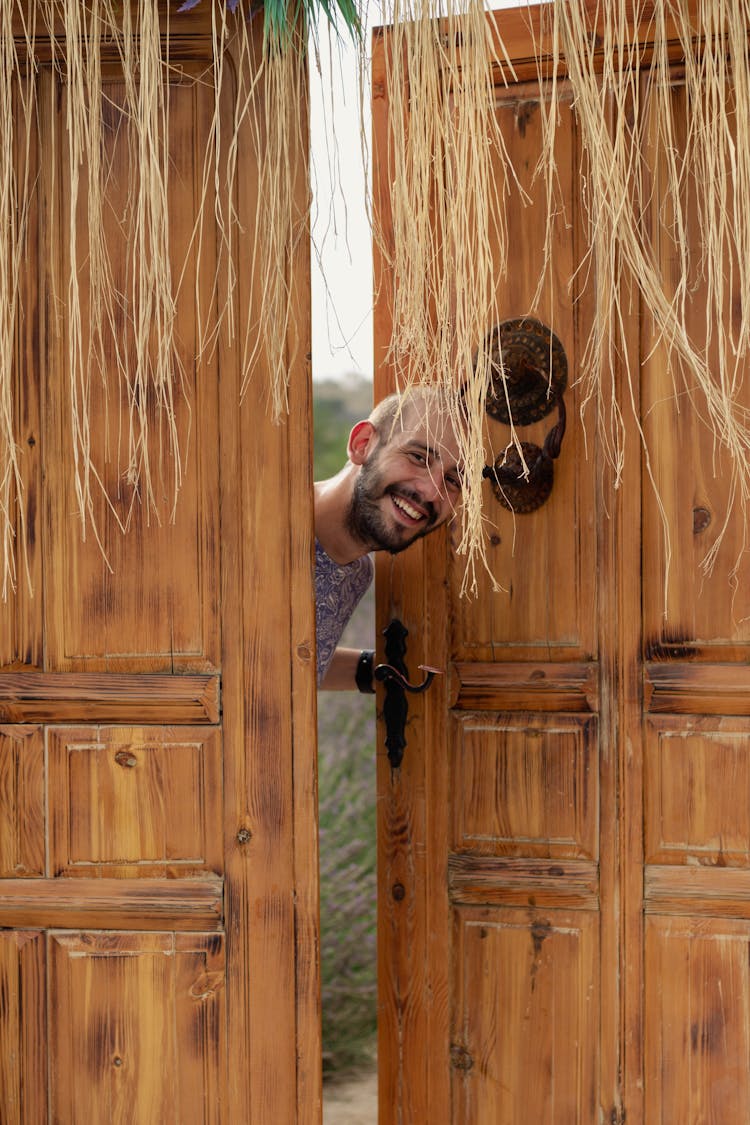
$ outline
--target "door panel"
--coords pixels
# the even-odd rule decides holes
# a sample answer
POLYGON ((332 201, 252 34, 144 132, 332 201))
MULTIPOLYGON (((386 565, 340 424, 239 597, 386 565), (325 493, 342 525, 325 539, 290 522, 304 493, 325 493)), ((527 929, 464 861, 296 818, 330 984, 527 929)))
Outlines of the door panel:
POLYGON ((477 713, 454 719, 451 798, 453 813, 452 851, 547 858, 587 858, 595 861, 598 855, 598 744, 595 717, 542 717, 532 714, 496 715, 477 713))
POLYGON ((576 912, 462 909, 455 914, 455 1019, 451 1047, 453 1116, 445 1120, 477 1123, 526 1120, 545 1125, 594 1121, 596 1110, 597 1002, 597 940, 596 915, 576 912), (530 1075, 548 1074, 548 1082, 530 1081, 530 1075))
MULTIPOLYGON (((86 281, 93 244, 86 222, 87 167, 71 168, 66 139, 66 68, 51 64, 49 41, 38 38, 37 103, 28 162, 33 183, 13 376, 27 519, 17 525, 18 592, 0 607, 0 1121, 17 1125, 98 1123, 317 1123, 322 1115, 318 958, 313 565, 309 366, 309 262, 304 240, 288 251, 290 416, 278 426, 267 417, 267 364, 261 347, 243 397, 243 349, 217 313, 227 303, 251 345, 258 300, 252 253, 234 244, 237 288, 227 293, 226 229, 220 229, 214 192, 227 169, 221 163, 204 185, 212 131, 233 135, 236 65, 257 68, 262 28, 255 21, 249 61, 230 40, 218 111, 213 100, 211 6, 183 16, 161 5, 164 56, 169 45, 167 192, 178 365, 174 402, 182 487, 175 507, 170 421, 151 391, 129 391, 123 376, 136 368, 132 329, 134 303, 150 297, 134 284, 135 250, 128 240, 135 206, 127 175, 134 158, 124 118, 122 70, 113 43, 103 45, 102 161, 106 170, 102 224, 115 297, 103 330, 108 388, 95 364, 90 379, 91 453, 97 472, 84 536, 74 488, 71 371, 77 333, 69 299, 69 261, 75 253, 84 339, 93 318, 86 281), (129 441, 138 459, 150 458, 155 491, 153 507, 127 476, 129 441), (79 181, 77 244, 72 250, 69 216, 76 173, 79 181), (149 443, 128 423, 132 404, 149 417, 149 443), (31 587, 24 583, 22 539, 25 535, 31 587)), ((240 233, 255 230, 259 177, 250 121, 238 138, 232 206, 240 233)), ((308 206, 306 141, 302 129, 290 142, 300 223, 308 206)), ((158 342, 156 328, 147 340, 150 358, 158 342)))
MULTIPOLYGON (((114 78, 104 81, 104 97, 109 102, 104 122, 103 158, 109 170, 103 222, 113 287, 126 298, 112 303, 113 329, 105 324, 103 334, 111 364, 107 387, 94 369, 90 380, 91 456, 101 480, 92 482, 93 523, 88 518, 84 536, 68 532, 80 522, 72 476, 75 459, 69 419, 72 410, 67 349, 71 346, 69 326, 51 323, 50 361, 54 375, 48 386, 44 448, 50 463, 67 467, 67 472, 51 475, 46 494, 46 537, 50 563, 61 581, 49 584, 46 602, 47 667, 51 670, 208 670, 220 667, 216 595, 218 566, 219 459, 210 453, 220 448, 218 416, 219 369, 216 348, 202 350, 202 327, 195 306, 196 286, 216 277, 219 267, 215 230, 206 229, 200 262, 192 242, 200 205, 204 156, 210 138, 212 98, 195 96, 198 67, 195 63, 170 85, 169 177, 166 204, 170 218, 171 275, 181 283, 174 324, 179 364, 174 392, 174 434, 179 443, 180 466, 179 501, 175 505, 173 446, 167 407, 148 404, 148 442, 142 445, 137 412, 130 422, 124 388, 120 401, 112 401, 112 382, 123 377, 117 366, 123 364, 133 377, 136 361, 130 310, 140 298, 133 276, 135 265, 127 237, 134 217, 128 168, 133 157, 122 110, 126 89, 114 78), (130 452, 142 469, 148 464, 157 489, 152 499, 126 477, 130 452)), ((68 215, 71 187, 68 160, 61 160, 53 190, 61 196, 61 215, 68 215)), ((60 286, 70 267, 68 237, 51 225, 45 236, 61 241, 60 286)), ((93 325, 84 289, 80 332, 85 342, 93 325)), ((82 269, 90 251, 86 237, 78 238, 78 260, 82 269)), ((65 105, 65 84, 49 75, 56 97, 65 105)), ((84 192, 79 200, 80 230, 85 230, 84 192)), ((57 137, 65 157, 67 146, 57 137)))
POLYGON ((697 864, 726 867, 750 868, 750 723, 741 719, 713 719, 663 716, 648 718, 645 737, 645 858, 647 863, 665 864, 697 864))
POLYGON ((45 872, 45 818, 44 747, 43 733, 39 726, 0 726, 0 799, 2 810, 0 821, 0 878, 43 876, 45 872))
MULTIPOLYGON (((584 393, 580 382, 597 288, 612 283, 613 263, 586 254, 582 191, 584 157, 571 92, 564 85, 556 140, 558 169, 550 282, 531 305, 542 266, 547 205, 542 176, 532 178, 541 150, 542 101, 529 72, 541 9, 502 13, 503 40, 524 82, 498 81, 494 99, 504 142, 530 203, 508 194, 512 266, 496 291, 503 317, 534 315, 555 330, 569 360, 568 425, 551 494, 541 509, 514 516, 498 505, 488 486, 484 502, 490 575, 477 574, 478 596, 462 596, 463 565, 440 532, 397 558, 378 562, 379 628, 397 615, 409 631, 406 662, 447 668, 446 680, 409 704, 406 755, 396 771, 379 750, 379 913, 381 1122, 515 1125, 527 1121, 662 1125, 747 1121, 750 886, 750 704, 747 531, 735 510, 711 572, 702 565, 732 496, 729 465, 698 416, 689 388, 675 400, 665 349, 624 272, 620 350, 612 353, 611 382, 633 413, 625 418, 626 457, 620 489, 612 489, 607 434, 578 419, 584 393), (649 454, 639 457, 641 425, 649 454)), ((669 297, 676 250, 663 168, 651 135, 653 86, 644 80, 639 103, 649 201, 643 227, 656 247, 669 297)), ((388 360, 393 284, 388 255, 376 249, 376 399, 394 389, 388 360)), ((389 231, 388 110, 378 82, 387 44, 375 54, 374 185, 380 228, 389 231)), ((690 336, 704 339, 707 290, 695 198, 686 196, 686 251, 696 271, 687 304, 690 336)), ((687 145, 689 110, 678 65, 668 94, 675 109, 677 154, 687 145)), ((487 460, 508 440, 508 428, 487 421, 487 460)), ((522 440, 543 441, 553 417, 518 432, 522 440)), ((750 377, 737 369, 737 402, 750 407, 750 377)), ((725 269, 725 329, 738 321, 725 269)), ((719 330, 708 361, 717 364, 719 330)))
POLYGON ((38 932, 19 930, 1 930, 0 935, 0 994, 3 998, 0 1026, 0 1103, 3 1121, 11 1125, 47 1125, 46 1040, 46 952, 44 935, 38 932))
POLYGON ((750 1027, 748 1020, 750 925, 747 921, 659 917, 649 918, 646 930, 646 1113, 648 1121, 744 1121, 750 1104, 750 1027))
MULTIPOLYGON (((564 453, 555 464, 553 494, 557 501, 511 521, 487 488, 485 511, 489 532, 489 574, 477 568, 478 596, 459 597, 463 576, 460 566, 453 569, 454 660, 590 660, 596 653, 595 479, 585 453, 584 436, 580 426, 569 424, 563 444, 564 453), (505 596, 493 593, 492 578, 499 583, 505 596)), ((496 304, 504 320, 525 315, 531 307, 543 258, 547 203, 542 177, 534 175, 543 146, 542 110, 532 85, 495 89, 498 119, 506 149, 528 203, 521 205, 518 192, 509 193, 509 226, 513 267, 497 289, 496 304)), ((587 329, 589 295, 581 293, 582 285, 573 275, 584 250, 576 170, 582 158, 571 104, 563 89, 555 154, 560 178, 559 211, 553 227, 554 249, 552 295, 537 314, 558 336, 567 352, 569 388, 565 396, 569 420, 579 417, 581 387, 573 387, 578 371, 579 341, 587 329)), ((488 418, 487 460, 491 463, 509 442, 510 428, 488 418)), ((555 411, 543 421, 517 430, 521 440, 542 445, 557 416, 555 411)))
POLYGON ((168 730, 152 727, 139 729, 119 728, 49 728, 48 747, 50 802, 50 871, 53 876, 175 878, 206 873, 222 874, 221 823, 221 750, 219 730, 186 727, 168 730))
POLYGON ((157 1121, 172 1125, 179 1122, 212 1123, 223 1120, 222 1106, 225 1087, 226 1046, 224 1017, 225 973, 223 940, 220 935, 102 934, 49 934, 50 1000, 53 1009, 67 1015, 56 1022, 50 1048, 52 1120, 57 1121, 90 1121, 99 1120, 103 1109, 110 1121, 157 1121))
MULTIPOLYGON (((657 660, 662 654, 677 660, 683 656, 722 660, 747 660, 750 631, 746 594, 750 573, 746 530, 738 512, 731 513, 712 568, 704 564, 730 510, 731 478, 729 458, 714 440, 687 388, 676 400, 671 391, 671 378, 665 344, 654 336, 648 318, 644 317, 641 353, 642 412, 655 487, 644 477, 643 513, 644 523, 643 591, 646 650, 657 660)), ((727 383, 738 410, 750 408, 750 381, 732 353, 731 338, 738 330, 739 296, 730 291, 733 261, 727 256, 720 282, 727 322, 714 326, 707 362, 715 375, 719 372, 719 348, 727 349, 727 383)), ((705 340, 709 297, 707 273, 701 266, 701 236, 694 190, 686 188, 681 201, 688 219, 682 250, 692 262, 692 290, 686 303, 686 323, 691 339, 705 340)), ((657 223, 659 216, 670 214, 663 163, 650 147, 651 160, 645 165, 654 199, 646 217, 648 238, 659 248, 661 272, 668 297, 676 300, 671 262, 676 246, 657 223)), ((689 109, 684 80, 676 69, 669 91, 678 148, 685 149, 689 109)), ((654 128, 647 100, 644 112, 646 130, 654 128)), ((730 226, 734 223, 731 193, 725 221, 730 226)))

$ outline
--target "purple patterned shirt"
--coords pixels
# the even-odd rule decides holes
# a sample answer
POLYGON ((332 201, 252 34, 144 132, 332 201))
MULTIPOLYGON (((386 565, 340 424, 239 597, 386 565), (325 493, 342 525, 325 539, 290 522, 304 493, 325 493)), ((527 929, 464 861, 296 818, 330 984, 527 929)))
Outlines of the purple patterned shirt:
POLYGON ((372 581, 374 569, 371 559, 365 555, 348 564, 340 565, 331 560, 316 539, 315 546, 316 633, 317 645, 317 680, 320 685, 344 630, 356 607, 372 581))

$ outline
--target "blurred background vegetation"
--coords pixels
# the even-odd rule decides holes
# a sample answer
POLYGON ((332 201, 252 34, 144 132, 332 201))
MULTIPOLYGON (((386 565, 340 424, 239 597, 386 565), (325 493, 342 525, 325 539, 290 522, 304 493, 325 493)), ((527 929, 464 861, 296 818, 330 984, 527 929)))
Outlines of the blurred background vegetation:
MULTIPOLYGON (((318 696, 322 999, 323 1003, 323 1075, 328 1081, 343 1079, 374 1064, 376 1025, 376 844, 375 817, 375 698, 352 692, 322 692, 318 696)), ((372 383, 354 374, 343 381, 314 381, 314 476, 317 481, 334 475, 345 463, 347 438, 353 423, 369 415, 372 404, 372 383)), ((348 626, 341 643, 355 647, 374 648, 374 590, 370 588, 348 626)))

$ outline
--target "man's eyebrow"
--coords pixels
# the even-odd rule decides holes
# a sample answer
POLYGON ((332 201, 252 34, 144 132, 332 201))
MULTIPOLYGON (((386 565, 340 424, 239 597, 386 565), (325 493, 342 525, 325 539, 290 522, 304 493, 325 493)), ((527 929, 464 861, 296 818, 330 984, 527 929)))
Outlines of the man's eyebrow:
POLYGON ((406 449, 409 451, 417 451, 425 453, 429 458, 433 458, 439 461, 443 461, 440 453, 437 449, 432 447, 427 444, 416 439, 413 439, 407 442, 406 449))
MULTIPOLYGON (((441 453, 436 449, 416 439, 411 439, 404 448, 406 452, 414 451, 418 451, 426 454, 428 461, 431 459, 443 464, 443 459, 441 453)), ((457 462, 450 468, 451 462, 449 459, 449 465, 448 472, 456 472, 460 477, 462 474, 462 469, 457 462)))

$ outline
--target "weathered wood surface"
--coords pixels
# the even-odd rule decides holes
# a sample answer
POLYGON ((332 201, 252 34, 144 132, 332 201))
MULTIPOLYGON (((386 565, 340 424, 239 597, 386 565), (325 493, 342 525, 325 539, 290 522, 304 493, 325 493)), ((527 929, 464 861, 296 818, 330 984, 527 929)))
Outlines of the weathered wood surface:
POLYGON ((583 860, 557 860, 553 862, 513 857, 478 856, 473 854, 451 854, 448 863, 448 881, 451 903, 455 905, 510 905, 552 907, 573 907, 599 910, 597 863, 583 860))
POLYGON ((453 679, 451 697, 452 709, 469 710, 479 709, 492 710, 577 712, 598 710, 598 683, 596 664, 528 664, 470 661, 459 661, 452 665, 453 679))
POLYGON ((645 666, 645 705, 648 711, 679 714, 750 716, 750 697, 746 667, 736 664, 713 664, 686 662, 672 659, 661 663, 650 663, 645 666))
POLYGON ((49 937, 49 1001, 53 1010, 66 1015, 53 1021, 50 1037, 50 1101, 53 1120, 74 1122, 107 1119, 114 1121, 163 1122, 167 1125, 215 1125, 227 1119, 227 1085, 226 972, 224 938, 218 934, 117 934, 52 932, 49 937))
MULTIPOLYGON (((460 598, 461 565, 438 536, 378 568, 379 628, 396 612, 410 630, 408 659, 449 669, 449 681, 411 705, 404 764, 395 772, 380 757, 379 788, 381 1031, 380 1121, 451 1121, 452 1125, 535 1123, 746 1121, 748 1100, 750 897, 750 629, 744 600, 750 576, 745 527, 735 513, 711 574, 701 566, 730 490, 727 466, 693 409, 671 397, 667 358, 629 279, 616 263, 589 258, 579 271, 585 244, 580 184, 583 159, 575 112, 562 85, 551 271, 535 314, 552 327, 566 348, 570 371, 580 369, 598 286, 620 285, 624 316, 611 375, 632 410, 625 419, 627 452, 621 486, 613 492, 603 438, 589 421, 585 454, 579 422, 569 426, 549 500, 539 511, 514 519, 487 496, 491 577, 480 575, 477 599, 460 598), (639 457, 641 423, 649 442, 650 461, 639 457), (653 485, 664 503, 667 535, 653 485)), ((539 11, 521 8, 494 16, 520 81, 497 79, 496 104, 504 141, 530 203, 508 200, 514 264, 498 290, 498 306, 507 317, 528 314, 541 263, 546 199, 533 175, 543 139, 531 27, 539 31, 539 11)), ((390 228, 384 35, 375 42, 373 143, 375 201, 387 242, 390 228)), ((392 292, 387 255, 376 252, 376 388, 379 396, 393 388, 388 356, 392 292)), ((646 226, 665 214, 664 175, 648 141, 644 173, 654 195, 646 226)), ((689 111, 678 72, 667 95, 675 108, 677 152, 684 148, 689 111)), ((697 273, 688 312, 696 339, 702 338, 707 281, 697 273)), ((672 278, 672 241, 656 237, 664 279, 672 278)), ((639 121, 649 140, 652 89, 643 85, 639 121)), ((580 390, 574 380, 566 393, 569 419, 577 418, 580 390)), ((503 438, 501 426, 489 421, 487 461, 503 438)), ((699 261, 699 230, 691 218, 688 251, 699 261)), ((523 440, 543 439, 545 423, 523 429, 523 440)), ((742 403, 750 408, 750 376, 745 372, 742 403)))
POLYGON ((0 1119, 6 1125, 48 1125, 47 1045, 48 1037, 47 1021, 46 944, 44 934, 37 931, 0 929, 0 994, 3 998, 0 1022, 0 1119))
POLYGON ((217 930, 223 926, 223 880, 215 875, 200 879, 82 879, 0 879, 0 927, 81 929, 90 928, 113 930, 163 930, 188 931, 217 930))
POLYGON ((217 675, 145 675, 45 672, 0 672, 0 723, 80 722, 93 721, 109 722, 148 721, 164 723, 217 723, 220 717, 219 702, 220 681, 217 675))
MULTIPOLYGON (((67 85, 39 41, 39 111, 33 123, 28 175, 36 188, 29 214, 15 375, 28 516, 26 526, 31 592, 17 551, 18 593, 0 609, 0 825, 0 1121, 18 1125, 96 1122, 320 1125, 321 1083, 311 453, 309 254, 304 238, 296 239, 288 261, 294 308, 288 331, 290 416, 277 425, 268 418, 266 354, 261 346, 243 397, 244 359, 252 347, 260 293, 243 232, 255 230, 258 176, 249 122, 237 149, 237 288, 231 293, 209 175, 200 262, 194 225, 204 190, 204 150, 214 124, 209 5, 187 16, 170 13, 169 174, 167 191, 173 278, 182 278, 176 308, 176 331, 186 398, 177 395, 177 426, 189 435, 175 520, 162 496, 159 518, 148 517, 117 464, 120 383, 114 377, 107 401, 99 377, 91 377, 92 452, 101 470, 102 493, 93 497, 105 559, 89 524, 84 542, 71 477, 68 283, 72 178, 65 132, 67 85), (234 334, 226 324, 207 347, 205 332, 227 300, 233 304, 234 334), (110 506, 131 524, 124 537, 112 519, 110 506)), ((106 56, 102 155, 108 171, 103 215, 115 287, 129 294, 131 268, 124 236, 132 207, 127 188, 132 152, 119 110, 125 93, 115 58, 106 56)), ((302 132, 294 137, 295 200, 302 228, 308 207, 307 146, 302 132)), ((236 57, 227 64, 219 116, 221 134, 230 136, 236 101, 236 57)), ((77 264, 84 279, 89 232, 79 226, 77 264)), ((157 464, 159 426, 154 408, 149 455, 157 464)), ((82 290, 82 332, 88 331, 88 299, 82 290)), ((163 458, 164 494, 170 493, 170 468, 163 458)))

